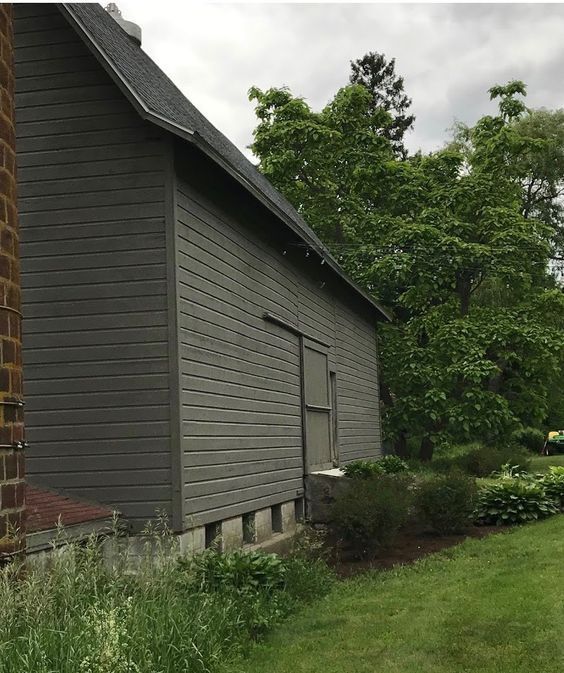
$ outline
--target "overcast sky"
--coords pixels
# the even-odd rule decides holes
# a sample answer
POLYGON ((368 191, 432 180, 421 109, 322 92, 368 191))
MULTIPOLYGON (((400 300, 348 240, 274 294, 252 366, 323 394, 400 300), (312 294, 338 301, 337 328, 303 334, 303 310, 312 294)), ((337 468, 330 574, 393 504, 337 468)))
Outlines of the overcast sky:
POLYGON ((289 86, 293 93, 304 97, 318 111, 348 79, 350 61, 374 50, 396 58, 396 71, 405 77, 405 90, 413 100, 412 110, 416 116, 415 129, 406 140, 410 149, 431 150, 442 146, 455 119, 470 123, 493 108, 486 91, 491 85, 521 78, 528 85, 528 104, 532 107, 564 108, 564 4, 231 4, 136 0, 123 0, 118 3, 125 18, 141 24, 144 49, 188 97, 222 132, 247 154, 255 122, 253 108, 246 95, 249 87, 289 86))

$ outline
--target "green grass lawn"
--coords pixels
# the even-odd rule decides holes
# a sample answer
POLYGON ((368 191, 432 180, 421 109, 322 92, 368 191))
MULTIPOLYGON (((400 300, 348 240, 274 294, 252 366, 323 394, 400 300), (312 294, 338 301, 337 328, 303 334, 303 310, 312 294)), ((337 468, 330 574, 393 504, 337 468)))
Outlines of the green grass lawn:
POLYGON ((241 673, 562 673, 564 665, 564 515, 480 540, 469 540, 458 547, 397 570, 370 574, 342 583, 326 598, 317 602, 279 628, 265 643, 256 646, 252 656, 229 670, 241 673))
POLYGON ((552 456, 534 456, 531 463, 530 472, 547 472, 550 466, 564 466, 564 454, 559 454, 552 456))

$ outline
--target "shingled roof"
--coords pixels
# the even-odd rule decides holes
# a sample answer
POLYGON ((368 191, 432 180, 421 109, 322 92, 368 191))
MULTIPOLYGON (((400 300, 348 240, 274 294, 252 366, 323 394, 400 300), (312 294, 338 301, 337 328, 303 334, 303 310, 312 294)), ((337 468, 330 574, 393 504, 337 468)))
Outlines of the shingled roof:
POLYGON ((375 308, 383 319, 390 319, 385 310, 367 293, 349 278, 321 241, 292 206, 233 144, 201 114, 164 73, 98 3, 66 3, 58 5, 62 12, 135 108, 141 117, 196 145, 237 180, 276 215, 323 259, 334 272, 375 308))
POLYGON ((67 527, 82 523, 98 520, 111 521, 113 516, 112 508, 97 503, 93 503, 76 497, 63 494, 47 488, 34 485, 27 483, 26 488, 27 533, 56 529, 59 524, 67 527))

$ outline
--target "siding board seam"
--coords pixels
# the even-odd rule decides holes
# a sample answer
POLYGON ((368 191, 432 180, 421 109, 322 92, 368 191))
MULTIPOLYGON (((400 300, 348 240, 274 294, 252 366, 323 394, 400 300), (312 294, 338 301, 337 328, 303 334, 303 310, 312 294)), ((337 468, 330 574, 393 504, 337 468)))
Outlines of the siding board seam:
POLYGON ((180 308, 178 278, 178 244, 177 240, 178 216, 177 180, 175 166, 173 140, 167 138, 165 180, 165 208, 167 299, 169 320, 168 343, 170 394, 170 437, 172 492, 172 529, 178 532, 185 529, 185 508, 184 477, 185 464, 184 451, 181 445, 183 434, 183 422, 181 406, 182 375, 180 359, 180 345, 179 341, 180 329, 180 308))

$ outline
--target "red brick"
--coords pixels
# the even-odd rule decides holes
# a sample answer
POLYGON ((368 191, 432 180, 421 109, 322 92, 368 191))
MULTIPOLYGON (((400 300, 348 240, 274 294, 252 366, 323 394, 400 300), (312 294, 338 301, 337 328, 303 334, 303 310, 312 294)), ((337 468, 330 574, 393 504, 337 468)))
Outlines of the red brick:
POLYGON ((18 478, 23 479, 25 476, 25 455, 22 451, 18 451, 16 454, 18 478))
POLYGON ((12 308, 16 310, 20 310, 20 288, 14 285, 9 285, 7 293, 7 305, 12 308))
MULTIPOLYGON (((2 91, 2 95, 0 97, 0 109, 3 114, 7 117, 11 119, 14 117, 12 99, 7 91, 2 91)), ((7 46, 7 40, 4 36, 0 36, 0 45, 3 54, 7 46)))
MULTIPOLYGON (((14 234, 12 230, 8 228, 3 228, 0 234, 0 246, 3 252, 8 254, 12 258, 14 254, 14 234)), ((2 172, 0 172, 0 178, 1 178, 2 172)), ((2 187, 0 183, 0 190, 2 187)), ((7 186, 11 186, 11 184, 7 186)))
POLYGON ((0 253, 0 277, 5 279, 9 279, 11 275, 11 259, 6 255, 0 253))
POLYGON ((18 457, 16 453, 12 452, 4 456, 5 475, 5 479, 8 480, 14 479, 18 477, 18 457))
POLYGON ((13 173, 9 172, 6 168, 0 168, 0 192, 12 199, 15 197, 15 179, 13 173))
POLYGON ((11 425, 12 442, 17 443, 24 441, 24 429, 23 424, 17 424, 12 426, 11 425))
POLYGON ((23 422, 23 409, 15 405, 9 404, 11 405, 4 405, 4 416, 5 422, 10 423, 18 423, 23 422))
POLYGON ((10 372, 10 392, 14 395, 20 397, 22 396, 22 375, 20 371, 14 370, 12 369, 10 372))
POLYGON ((4 426, 0 428, 0 444, 5 445, 11 445, 13 441, 13 426, 4 426))
POLYGON ((15 238, 14 245, 14 258, 12 259, 10 280, 15 284, 19 286, 20 284, 20 267, 17 261, 17 256, 19 253, 19 240, 15 238))
POLYGON ((15 496, 16 500, 16 507, 23 507, 25 504, 25 484, 22 480, 16 486, 16 492, 15 496))
MULTIPOLYGON (((15 178, 16 172, 14 109, 13 33, 12 4, 0 3, 0 306, 6 306, 19 311, 21 304, 20 277, 18 254, 19 249, 18 222, 16 203, 17 188, 15 178)), ((0 556, 21 551, 25 544, 25 485, 23 478, 25 471, 24 453, 3 451, 0 457, 0 539, 0 556)), ((21 327, 19 317, 0 308, 0 343, 2 354, 0 365, 0 398, 15 399, 21 395, 21 327)), ((24 440, 23 408, 13 405, 0 405, 0 444, 10 445, 24 440)))
POLYGON ((0 367, 0 392, 11 392, 10 386, 11 374, 10 369, 6 367, 0 367))
POLYGON ((6 221, 7 225, 13 229, 17 227, 18 223, 17 210, 15 204, 8 201, 6 204, 6 221))
POLYGON ((0 333, 4 334, 8 333, 10 337, 20 341, 21 337, 21 320, 20 316, 12 312, 4 311, 0 310, 0 333), (5 324, 2 319, 4 317, 7 321, 7 332, 4 328, 5 324))
POLYGON ((0 12, 0 32, 7 37, 10 33, 10 28, 11 20, 9 15, 5 9, 8 3, 2 3, 0 6, 2 8, 0 12))
MULTIPOLYGON (((15 137, 14 128, 12 120, 0 114, 0 136, 5 139, 10 146, 15 146, 15 137)), ((9 73, 7 65, 0 60, 0 81, 4 82, 9 80, 9 73)))
POLYGON ((2 364, 5 365, 16 364, 16 344, 13 340, 9 339, 2 339, 2 364))
POLYGON ((3 510, 6 509, 12 509, 17 507, 16 488, 16 484, 11 484, 3 483, 0 488, 0 506, 3 510))

